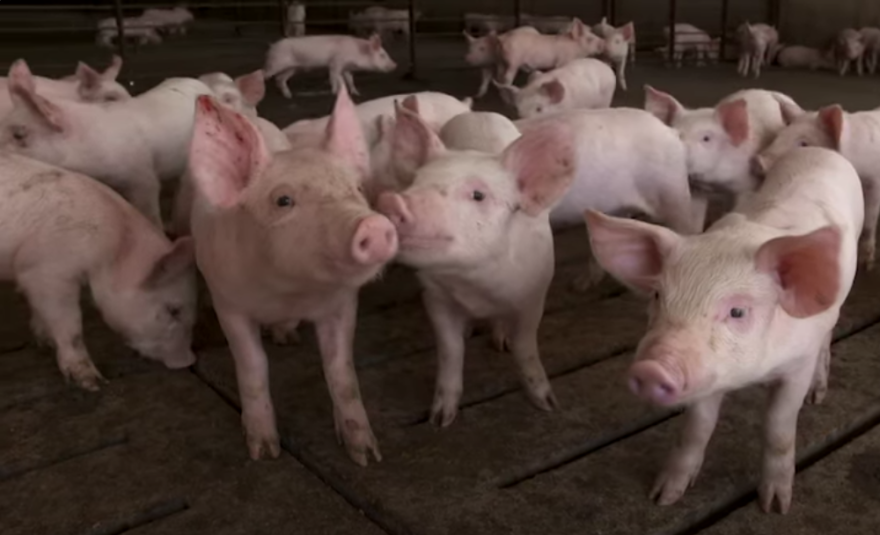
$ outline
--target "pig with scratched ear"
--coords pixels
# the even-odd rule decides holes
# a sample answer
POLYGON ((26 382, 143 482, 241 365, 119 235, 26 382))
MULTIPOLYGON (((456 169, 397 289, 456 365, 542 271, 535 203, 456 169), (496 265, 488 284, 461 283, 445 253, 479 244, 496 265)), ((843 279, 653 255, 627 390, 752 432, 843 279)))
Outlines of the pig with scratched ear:
POLYGON ((549 411, 558 406, 538 354, 537 333, 554 268, 552 235, 549 220, 550 209, 562 197, 574 177, 575 153, 574 140, 565 124, 552 123, 522 136, 499 155, 476 152, 448 150, 434 132, 413 112, 399 109, 396 128, 407 133, 408 146, 398 152, 398 158, 412 160, 412 167, 418 169, 410 186, 400 194, 389 192, 381 194, 377 208, 395 224, 401 242, 397 260, 416 269, 424 290, 424 304, 433 326, 438 347, 438 372, 430 421, 445 428, 455 420, 461 398, 465 333, 471 320, 490 319, 510 345, 529 399, 539 408, 549 411))
POLYGON ((755 157, 752 168, 755 174, 761 177, 780 158, 797 147, 812 146, 828 148, 836 151, 849 160, 856 170, 862 183, 864 199, 864 224, 859 245, 860 260, 868 270, 874 269, 878 219, 880 215, 880 110, 875 110, 847 113, 838 105, 831 105, 814 112, 786 108, 786 121, 790 124, 781 131, 771 145, 755 157))
POLYGON ((687 405, 682 436, 650 494, 662 506, 678 501, 698 475, 725 393, 755 384, 768 384, 770 393, 764 428, 764 449, 761 481, 758 491, 762 508, 769 513, 776 504, 783 514, 790 508, 795 470, 796 419, 805 400, 818 404, 826 393, 832 331, 855 277, 857 240, 863 217, 861 186, 854 167, 837 153, 822 148, 799 148, 784 156, 770 169, 761 188, 702 234, 685 237, 660 227, 641 222, 610 217, 592 211, 586 214, 593 250, 602 266, 631 289, 651 296, 648 330, 637 347, 635 361, 628 372, 629 387, 640 397, 659 406, 687 405))
POLYGON ((332 403, 336 431, 353 461, 366 466, 370 452, 379 461, 381 456, 361 398, 352 354, 359 288, 379 275, 383 267, 397 253, 397 234, 390 220, 370 209, 360 188, 369 171, 369 156, 352 102, 343 86, 339 93, 322 145, 270 154, 257 130, 246 118, 205 96, 198 98, 189 165, 196 192, 192 210, 191 225, 196 248, 196 260, 208 286, 217 316, 234 358, 248 450, 252 458, 279 456, 279 441, 269 389, 268 362, 260 338, 260 325, 292 325, 302 320, 314 323, 332 403))

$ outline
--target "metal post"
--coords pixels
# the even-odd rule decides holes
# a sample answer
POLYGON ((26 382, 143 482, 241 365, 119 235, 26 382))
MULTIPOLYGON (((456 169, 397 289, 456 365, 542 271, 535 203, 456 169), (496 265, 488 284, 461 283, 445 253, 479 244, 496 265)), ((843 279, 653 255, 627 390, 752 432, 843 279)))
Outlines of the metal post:
POLYGON ((280 26, 281 36, 284 37, 286 36, 286 21, 287 17, 286 2, 285 0, 278 0, 279 9, 280 17, 280 26))
POLYGON ((417 64, 416 37, 416 19, 415 21, 416 9, 415 0, 408 0, 409 26, 409 51, 410 67, 409 72, 405 75, 405 79, 416 80, 417 64))
POLYGON ((669 0, 669 17, 668 21, 669 27, 668 50, 668 59, 670 63, 673 63, 675 48, 675 41, 676 33, 675 29, 677 8, 677 0, 669 0))
POLYGON ((127 60, 126 55, 124 40, 125 42, 124 27, 124 19, 122 7, 122 0, 114 0, 114 5, 115 17, 117 25, 117 46, 119 55, 123 60, 127 60))
POLYGON ((521 16, 522 7, 521 4, 521 0, 514 0, 514 11, 515 9, 514 18, 514 27, 517 28, 522 24, 521 16))
POLYGON ((616 9, 616 0, 608 0, 609 9, 608 18, 608 23, 613 26, 617 26, 616 9))
POLYGON ((729 0, 722 0, 721 7, 721 27, 720 44, 718 52, 718 58, 719 62, 723 62, 726 57, 727 33, 729 6, 729 0))

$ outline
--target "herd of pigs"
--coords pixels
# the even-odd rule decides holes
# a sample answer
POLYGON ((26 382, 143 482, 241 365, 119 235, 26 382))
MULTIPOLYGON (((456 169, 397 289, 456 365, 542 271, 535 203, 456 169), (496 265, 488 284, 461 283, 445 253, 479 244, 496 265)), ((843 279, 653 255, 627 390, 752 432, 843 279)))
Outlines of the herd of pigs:
MULTIPOLYGON (((296 122, 282 130, 256 113, 268 77, 278 76, 281 89, 312 49, 298 46, 302 37, 282 39, 269 50, 265 69, 233 78, 222 72, 168 80, 134 98, 116 80, 123 62, 117 57, 103 74, 80 62, 75 75, 57 80, 33 75, 24 59, 12 64, 0 100, 0 276, 17 284, 30 304, 34 333, 54 345, 62 376, 86 390, 97 390, 104 379, 89 357, 83 337, 79 295, 85 282, 104 321, 141 354, 178 369, 195 363, 190 337, 196 319, 197 273, 202 276, 235 362, 247 448, 252 459, 280 454, 261 328, 271 329, 274 344, 294 341, 299 322, 314 323, 339 439, 356 464, 382 459, 360 393, 352 354, 359 288, 376 280, 392 261, 413 268, 423 288, 424 306, 435 334, 439 362, 430 421, 443 428, 454 423, 462 393, 465 342, 475 321, 489 321, 497 349, 511 352, 528 399, 542 411, 558 407, 540 358, 537 334, 554 268, 554 230, 586 222, 591 256, 573 291, 593 289, 607 273, 649 301, 649 322, 627 376, 633 394, 659 406, 686 405, 684 432, 650 494, 660 505, 676 502, 697 477, 725 393, 757 383, 771 384, 759 502, 765 510, 787 511, 792 500, 797 415, 804 403, 821 403, 827 391, 832 332, 859 265, 873 267, 880 198, 880 111, 846 112, 838 104, 807 112, 785 94, 755 88, 732 93, 710 108, 690 109, 666 93, 645 85, 645 109, 609 107, 616 85, 611 67, 593 58, 569 57, 555 70, 534 74, 524 89, 508 85, 520 64, 507 55, 505 78, 498 82, 522 115, 516 122, 498 113, 472 111, 472 102, 434 91, 393 95, 354 105, 350 57, 363 56, 376 65, 390 61, 378 38, 324 37, 336 100, 330 115, 296 122), (171 221, 164 222, 159 209, 162 183, 179 181, 171 221), (732 200, 733 209, 706 228, 708 202, 717 196, 732 200), (651 223, 626 217, 638 213, 651 223)), ((539 33, 522 29, 497 37, 512 55, 520 38, 523 50, 537 51, 539 33)), ((564 39, 591 33, 577 20, 564 39)))

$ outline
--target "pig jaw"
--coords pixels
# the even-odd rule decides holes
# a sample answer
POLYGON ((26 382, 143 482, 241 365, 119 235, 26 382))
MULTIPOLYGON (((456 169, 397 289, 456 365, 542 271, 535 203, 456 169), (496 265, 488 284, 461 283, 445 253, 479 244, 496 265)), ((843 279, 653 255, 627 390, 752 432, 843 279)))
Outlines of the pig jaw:
POLYGON ((398 261, 417 268, 422 267, 435 266, 447 256, 455 241, 452 231, 443 227, 443 222, 447 219, 440 191, 428 190, 409 194, 398 195, 391 193, 380 194, 378 205, 379 211, 387 216, 396 228, 399 241, 398 261))

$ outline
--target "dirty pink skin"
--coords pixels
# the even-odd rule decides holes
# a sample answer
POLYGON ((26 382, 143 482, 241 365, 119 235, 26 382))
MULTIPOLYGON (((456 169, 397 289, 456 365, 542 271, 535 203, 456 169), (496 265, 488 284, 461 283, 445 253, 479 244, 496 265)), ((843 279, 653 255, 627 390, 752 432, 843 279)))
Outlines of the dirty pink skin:
POLYGON ((759 183, 751 171, 751 159, 772 142, 775 135, 785 127, 782 112, 783 105, 799 109, 796 103, 789 97, 781 93, 757 89, 750 89, 738 91, 724 98, 713 108, 687 109, 673 97, 649 86, 645 86, 645 108, 678 132, 687 152, 688 172, 692 188, 702 196, 720 193, 739 197, 755 189, 759 183))
POLYGON ((287 82, 296 72, 317 69, 328 69, 332 93, 337 94, 341 85, 346 85, 349 92, 354 95, 360 94, 354 85, 352 71, 373 71, 387 73, 396 69, 397 65, 383 48, 381 38, 378 34, 374 34, 368 40, 345 35, 319 35, 285 38, 273 43, 267 54, 264 70, 265 79, 275 78, 278 89, 287 98, 293 98, 287 82))
POLYGON ((463 151, 470 150, 493 154, 500 153, 522 135, 515 124, 508 118, 500 114, 492 112, 471 112, 458 115, 447 122, 440 131, 438 135, 447 149, 463 151))
MULTIPOLYGON (((50 98, 95 103, 112 102, 131 98, 129 92, 120 84, 116 80, 122 66, 122 59, 114 54, 111 65, 101 74, 84 63, 79 61, 75 74, 58 80, 37 76, 32 76, 38 92, 50 98)), ((0 80, 0 118, 4 117, 12 111, 14 105, 9 89, 9 79, 3 76, 0 80)), ((25 60, 21 59, 16 62, 20 67, 21 71, 31 73, 25 60)))
POLYGON ((821 108, 818 112, 806 112, 798 109, 786 110, 786 119, 788 126, 781 131, 771 145, 755 158, 753 164, 755 174, 762 175, 778 160, 793 149, 805 146, 822 147, 837 151, 853 165, 861 180, 864 198, 864 224, 859 245, 860 260, 869 271, 874 268, 877 233, 877 222, 880 217, 880 111, 876 110, 847 113, 838 104, 821 108))
MULTIPOLYGON (((616 62, 616 58, 621 58, 625 61, 627 60, 631 63, 635 63, 636 57, 636 36, 634 23, 630 22, 618 28, 608 24, 606 17, 602 17, 601 21, 593 27, 593 32, 606 40, 606 57, 616 62), (622 52, 618 45, 613 44, 609 47, 607 39, 616 33, 622 35, 627 42, 628 49, 627 52, 622 52)), ((621 86, 626 90, 625 84, 621 86)), ((624 78, 621 74, 620 78, 624 78)))
MULTIPOLYGON (((474 37, 465 31, 463 34, 468 42, 468 51, 465 56, 465 60, 469 65, 481 68, 481 83, 475 98, 482 98, 485 94, 495 71, 497 71, 500 58, 500 42, 520 33, 539 35, 537 29, 527 26, 522 26, 499 36, 495 32, 491 32, 487 35, 480 37, 474 37)), ((522 68, 531 68, 526 66, 522 68)))
POLYGON ((543 73, 535 73, 530 77, 528 85, 522 88, 511 85, 498 86, 504 100, 515 105, 520 118, 530 118, 575 109, 609 108, 614 95, 616 83, 614 72, 608 65, 598 59, 588 58, 578 58, 559 68, 543 73))
MULTIPOLYGON (((687 179, 686 155, 682 144, 675 132, 649 113, 633 108, 610 108, 597 110, 572 110, 548 116, 516 121, 516 125, 524 135, 533 129, 556 123, 564 124, 571 130, 576 151, 574 183, 550 212, 550 224, 555 230, 582 224, 584 210, 591 209, 610 214, 638 213, 685 234, 702 232, 707 203, 692 199, 687 179)), ((574 281, 574 290, 587 291, 602 281, 605 272, 592 259, 585 272, 574 281)))
MULTIPOLYGON (((673 53, 673 59, 676 67, 682 67, 684 55, 692 52, 696 57, 696 66, 704 66, 707 58, 714 62, 718 61, 720 38, 713 38, 702 29, 687 23, 675 23, 675 49, 673 53)), ((668 26, 663 29, 664 42, 668 43, 670 30, 668 26)), ((664 53, 666 53, 666 47, 661 47, 664 53)))
POLYGON ((200 94, 211 94, 210 88, 196 79, 172 78, 135 98, 99 106, 86 103, 43 97, 36 88, 33 78, 22 63, 16 62, 10 70, 9 85, 10 94, 15 104, 14 110, 0 122, 0 149, 8 150, 87 175, 103 182, 118 192, 161 229, 162 223, 159 207, 160 181, 180 178, 186 168, 188 142, 192 132, 195 98, 200 94))
POLYGON ((14 154, 0 154, 0 279, 14 281, 26 296, 32 312, 32 326, 37 336, 55 347, 58 366, 65 379, 86 390, 97 391, 104 379, 90 358, 83 340, 79 287, 86 282, 106 324, 122 336, 128 345, 144 356, 161 362, 170 368, 184 368, 196 362, 190 347, 196 300, 192 242, 186 239, 172 243, 156 228, 113 191, 88 177, 14 154))
POLYGON ((454 422, 462 394, 465 333, 471 320, 491 319, 501 346, 509 345, 519 370, 520 377, 529 399, 538 408, 549 412, 558 406, 538 354, 537 331, 543 312, 546 293, 554 272, 553 241, 548 215, 553 204, 564 194, 574 176, 575 146, 567 125, 553 122, 524 135, 499 154, 448 150, 434 132, 412 112, 401 109, 396 122, 398 130, 408 130, 407 143, 397 154, 418 170, 410 186, 401 193, 386 192, 380 196, 377 208, 395 224, 401 242, 397 260, 416 269, 424 290, 423 298, 438 344, 438 372, 430 421, 443 428, 454 422))
POLYGON ((845 159, 830 150, 800 147, 778 161, 757 193, 700 235, 684 237, 664 228, 636 221, 614 218, 591 212, 586 215, 592 247, 601 265, 622 282, 640 293, 652 295, 648 329, 637 348, 635 361, 627 373, 630 387, 639 397, 659 406, 687 405, 682 435, 650 494, 661 506, 675 503, 696 480, 726 392, 761 383, 769 385, 770 394, 764 429, 763 473, 758 491, 762 508, 769 513, 776 507, 784 514, 790 509, 794 476, 797 416, 804 401, 819 403, 826 394, 831 335, 856 273, 856 243, 863 219, 861 189, 856 171, 845 159))
POLYGON ((852 28, 848 28, 843 30, 836 36, 833 47, 835 58, 840 76, 845 76, 849 69, 851 63, 855 63, 856 71, 859 76, 863 76, 864 64, 864 54, 866 49, 862 34, 858 31, 852 28))
POLYGON ((244 428, 251 458, 279 456, 279 441, 269 389, 268 361, 260 339, 260 325, 290 325, 302 321, 314 322, 333 408, 336 431, 354 462, 366 466, 370 452, 378 460, 382 459, 360 396, 352 352, 359 288, 379 275, 382 268, 397 253, 397 236, 391 221, 371 210, 359 188, 369 169, 369 156, 352 102, 342 87, 322 146, 270 154, 258 132, 246 118, 206 97, 198 98, 189 170, 197 188, 191 222, 197 262, 209 288, 215 310, 235 361, 244 428))
POLYGON ((865 47, 864 56, 864 61, 870 74, 875 74, 878 66, 878 59, 880 59, 880 28, 874 27, 864 27, 859 30, 865 47))
POLYGON ((574 59, 603 54, 605 41, 591 32, 579 19, 573 19, 571 29, 563 35, 547 35, 528 32, 519 32, 506 39, 499 39, 500 55, 498 74, 498 82, 503 85, 511 85, 516 74, 520 69, 527 66, 533 70, 547 70, 560 67, 574 59))
POLYGON ((776 54, 775 59, 780 66, 786 68, 807 68, 811 70, 826 69, 835 69, 835 63, 830 54, 815 48, 798 45, 783 46, 776 54))
POLYGON ((753 24, 745 21, 737 30, 737 35, 740 51, 737 71, 740 76, 745 77, 751 72, 756 79, 760 76, 761 68, 765 63, 770 63, 770 54, 779 41, 778 31, 773 27, 763 23, 753 24))

